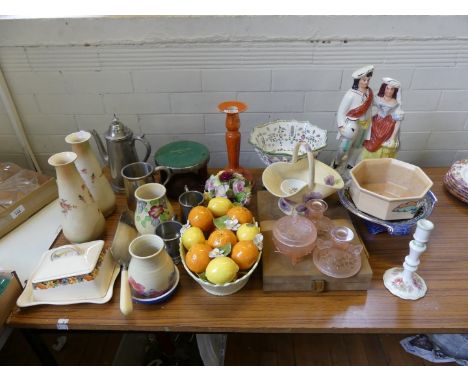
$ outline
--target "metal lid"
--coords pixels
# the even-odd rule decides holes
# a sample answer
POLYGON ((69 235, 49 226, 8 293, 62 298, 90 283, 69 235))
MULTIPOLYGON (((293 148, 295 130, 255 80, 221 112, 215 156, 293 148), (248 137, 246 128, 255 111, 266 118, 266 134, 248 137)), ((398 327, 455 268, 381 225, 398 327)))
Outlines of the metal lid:
POLYGON ((156 164, 168 167, 172 170, 195 170, 206 165, 210 158, 209 150, 202 144, 191 141, 177 141, 165 145, 159 148, 156 152, 154 158, 156 164))
POLYGON ((105 136, 106 139, 116 141, 126 139, 132 136, 133 132, 118 119, 114 113, 114 119, 113 119, 105 136))

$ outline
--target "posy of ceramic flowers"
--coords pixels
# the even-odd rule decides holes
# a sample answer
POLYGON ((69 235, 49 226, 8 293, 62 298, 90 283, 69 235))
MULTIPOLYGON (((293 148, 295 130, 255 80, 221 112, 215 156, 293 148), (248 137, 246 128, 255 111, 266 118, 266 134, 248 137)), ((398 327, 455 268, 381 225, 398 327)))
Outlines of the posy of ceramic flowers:
POLYGON ((211 175, 207 180, 205 184, 205 196, 208 200, 215 197, 228 197, 232 202, 241 204, 243 206, 247 205, 250 203, 252 192, 252 185, 250 181, 238 173, 222 170, 215 175, 211 175))

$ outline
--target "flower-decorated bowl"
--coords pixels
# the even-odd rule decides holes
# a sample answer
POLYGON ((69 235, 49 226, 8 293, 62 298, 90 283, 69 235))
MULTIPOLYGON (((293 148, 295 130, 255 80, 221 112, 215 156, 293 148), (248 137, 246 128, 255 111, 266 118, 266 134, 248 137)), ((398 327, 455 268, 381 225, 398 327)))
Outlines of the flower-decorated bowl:
POLYGON ((242 174, 230 171, 222 170, 215 175, 211 175, 205 182, 205 199, 209 200, 215 197, 220 197, 227 198, 233 202, 245 206, 249 204, 252 196, 252 185, 250 181, 245 178, 242 174))
MULTIPOLYGON (((303 141, 309 144, 313 151, 318 151, 326 147, 327 141, 327 132, 307 121, 283 120, 272 122, 254 127, 250 135, 249 143, 253 145, 255 150, 261 159, 267 166, 276 162, 290 162, 292 158, 295 145, 298 141, 303 141)), ((305 149, 301 148, 299 152, 299 158, 305 157, 306 153, 305 149)))

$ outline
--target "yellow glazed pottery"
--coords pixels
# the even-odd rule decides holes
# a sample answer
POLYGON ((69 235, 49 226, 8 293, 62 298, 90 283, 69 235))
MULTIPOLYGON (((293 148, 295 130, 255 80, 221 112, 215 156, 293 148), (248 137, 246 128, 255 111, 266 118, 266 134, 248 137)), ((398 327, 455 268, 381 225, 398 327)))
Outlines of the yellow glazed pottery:
POLYGON ((262 175, 262 181, 264 185, 270 193, 284 200, 288 203, 293 203, 298 204, 305 203, 311 199, 323 199, 344 187, 344 183, 338 172, 314 158, 313 152, 308 144, 304 142, 298 142, 295 147, 292 162, 288 163, 282 162, 277 162, 270 165, 265 169, 262 175), (305 145, 307 156, 308 157, 298 160, 298 152, 300 145, 305 145))

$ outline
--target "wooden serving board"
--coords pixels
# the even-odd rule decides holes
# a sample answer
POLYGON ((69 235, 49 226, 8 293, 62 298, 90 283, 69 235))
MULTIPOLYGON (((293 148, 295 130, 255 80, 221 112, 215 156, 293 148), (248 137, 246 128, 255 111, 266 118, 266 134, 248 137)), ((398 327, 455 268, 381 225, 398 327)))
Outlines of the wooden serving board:
POLYGON ((277 206, 277 199, 264 190, 258 193, 258 211, 261 229, 264 237, 262 257, 263 269, 263 291, 305 291, 318 292, 340 290, 366 290, 370 288, 372 277, 372 271, 368 259, 368 253, 362 241, 356 231, 350 219, 344 215, 345 217, 337 219, 332 219, 335 225, 343 225, 352 229, 355 234, 353 243, 363 245, 364 249, 361 254, 362 265, 360 271, 355 276, 343 279, 338 279, 322 274, 316 267, 313 262, 311 255, 307 256, 300 262, 295 265, 292 264, 289 258, 277 252, 272 240, 272 229, 276 219, 284 216, 279 210, 277 206))

